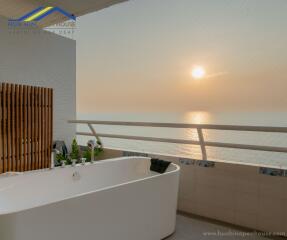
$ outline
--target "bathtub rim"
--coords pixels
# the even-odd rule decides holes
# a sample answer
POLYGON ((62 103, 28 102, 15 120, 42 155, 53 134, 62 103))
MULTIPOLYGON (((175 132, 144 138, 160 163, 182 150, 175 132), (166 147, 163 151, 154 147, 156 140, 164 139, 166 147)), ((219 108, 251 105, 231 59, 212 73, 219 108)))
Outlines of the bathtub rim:
MULTIPOLYGON (((71 197, 68 197, 58 200, 47 203, 41 204, 35 204, 34 206, 12 211, 0 211, 0 217, 3 217, 23 212, 36 208, 42 207, 76 198, 82 197, 88 195, 103 191, 105 191, 130 184, 145 181, 151 179, 158 178, 164 176, 176 174, 179 174, 180 170, 180 166, 174 163, 170 163, 175 169, 166 172, 162 174, 158 174, 151 176, 138 179, 132 181, 128 181, 123 183, 117 184, 110 186, 101 188, 83 193, 77 194, 71 197)), ((73 167, 74 166, 66 166, 65 168, 59 167, 57 167, 53 169, 45 169, 35 170, 24 172, 20 175, 6 176, 2 176, 5 178, 11 178, 28 175, 33 174, 38 174, 44 172, 56 171, 60 171, 66 169, 74 169, 76 172, 77 168, 89 167, 90 165, 104 164, 107 162, 115 162, 124 160, 139 159, 152 159, 149 157, 128 156, 130 157, 109 158, 111 159, 102 160, 92 163, 86 163, 85 165, 79 164, 73 167)), ((0 180, 1 182, 1 177, 0 180)))

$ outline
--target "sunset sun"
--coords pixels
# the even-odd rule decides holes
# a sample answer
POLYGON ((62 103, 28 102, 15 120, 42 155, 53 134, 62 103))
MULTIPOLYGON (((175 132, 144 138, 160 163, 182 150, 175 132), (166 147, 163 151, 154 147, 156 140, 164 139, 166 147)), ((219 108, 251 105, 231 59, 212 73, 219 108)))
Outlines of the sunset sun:
POLYGON ((193 68, 191 74, 194 79, 201 79, 205 77, 206 73, 205 69, 203 69, 205 68, 201 66, 197 66, 193 68))

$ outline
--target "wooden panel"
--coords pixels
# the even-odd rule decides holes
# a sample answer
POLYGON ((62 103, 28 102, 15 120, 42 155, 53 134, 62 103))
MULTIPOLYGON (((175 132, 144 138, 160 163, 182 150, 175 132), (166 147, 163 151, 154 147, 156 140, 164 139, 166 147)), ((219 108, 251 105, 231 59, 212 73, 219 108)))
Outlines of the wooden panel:
POLYGON ((43 125, 41 124, 44 120, 43 102, 44 89, 42 87, 40 91, 41 92, 39 96, 40 98, 40 112, 39 110, 40 116, 39 126, 40 132, 40 141, 41 151, 40 153, 41 157, 40 164, 40 168, 43 168, 44 166, 44 142, 43 144, 44 130, 43 125))
POLYGON ((23 150, 24 154, 23 163, 23 170, 26 171, 27 169, 27 141, 26 143, 27 137, 27 109, 26 105, 27 101, 27 86, 23 86, 23 150))
POLYGON ((3 171, 6 171, 7 169, 7 141, 6 137, 7 135, 7 129, 6 122, 7 124, 6 109, 6 103, 7 98, 6 94, 7 94, 6 84, 3 84, 3 89, 2 87, 3 95, 2 93, 3 109, 3 124, 2 129, 3 129, 2 133, 3 139, 2 137, 3 145, 3 171))
POLYGON ((31 170, 31 136, 31 126, 30 109, 30 103, 31 105, 30 98, 30 88, 29 85, 26 89, 27 93, 26 91, 27 99, 26 104, 26 113, 27 125, 26 123, 27 133, 26 143, 27 149, 27 164, 26 171, 29 170, 31 170))
MULTIPOLYGON (((15 126, 15 146, 16 150, 15 159, 15 167, 16 171, 20 171, 20 166, 19 162, 20 158, 20 143, 19 139, 20 123, 20 106, 19 102, 20 96, 20 86, 18 85, 16 85, 15 96, 15 119, 16 117, 15 126)), ((0 138, 1 140, 1 136, 0 138)))
POLYGON ((18 85, 3 83, 0 86, 0 173, 3 173, 11 171, 27 171, 44 168, 49 168, 51 163, 53 120, 53 90, 48 88, 44 88, 29 86, 18 85))
POLYGON ((39 101, 38 96, 39 92, 39 88, 36 88, 35 91, 35 133, 34 131, 35 137, 35 161, 34 159, 35 165, 35 169, 38 169, 39 167, 39 138, 38 131, 39 127, 38 123, 39 115, 39 101))
MULTIPOLYGON (((43 131, 43 143, 44 153, 43 151, 44 157, 44 164, 43 162, 44 167, 46 167, 47 157, 47 148, 44 147, 47 146, 47 141, 46 136, 47 138, 47 134, 46 132, 47 128, 44 128, 43 131)), ((46 97, 47 91, 48 90, 44 89, 43 98, 43 119, 45 123, 47 121, 46 117, 47 113, 46 108, 47 110, 46 105, 46 97)))
POLYGON ((6 92, 7 90, 7 99, 6 103, 7 103, 6 109, 7 109, 6 113, 7 119, 7 129, 6 133, 7 151, 7 163, 6 161, 7 167, 7 171, 11 171, 11 150, 11 123, 10 125, 11 119, 11 107, 10 95, 11 91, 10 87, 12 86, 8 85, 5 87, 7 87, 6 92))
POLYGON ((49 114, 48 119, 49 119, 48 134, 48 147, 49 149, 53 149, 53 110, 52 112, 53 108, 53 90, 51 89, 49 89, 49 101, 48 110, 49 114))
POLYGON ((15 162, 16 164, 16 154, 15 137, 16 133, 15 128, 15 122, 16 118, 15 113, 15 103, 16 103, 15 99, 16 85, 12 85, 11 88, 11 123, 11 170, 16 169, 15 162))
POLYGON ((19 112, 20 116, 19 129, 19 145, 20 149, 19 162, 20 168, 19 166, 19 171, 24 171, 23 164, 23 141, 22 143, 23 139, 23 86, 20 86, 19 101, 19 112))

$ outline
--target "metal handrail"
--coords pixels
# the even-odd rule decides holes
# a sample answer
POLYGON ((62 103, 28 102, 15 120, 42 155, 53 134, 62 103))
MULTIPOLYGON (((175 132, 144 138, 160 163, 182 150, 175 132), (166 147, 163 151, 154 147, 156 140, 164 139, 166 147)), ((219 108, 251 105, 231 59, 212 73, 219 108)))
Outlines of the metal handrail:
POLYGON ((166 143, 189 144, 194 145, 198 145, 201 147, 202 159, 207 161, 207 156, 206 147, 230 148, 234 149, 251 150, 273 152, 283 153, 287 153, 287 147, 264 146, 260 145, 237 144, 235 143, 210 142, 204 140, 203 130, 219 130, 236 131, 240 131, 274 133, 287 133, 287 127, 279 127, 257 126, 229 125, 198 124, 163 123, 143 122, 134 122, 112 121, 102 121, 80 120, 71 120, 67 123, 82 124, 87 124, 91 131, 91 133, 85 132, 77 132, 77 135, 88 136, 93 136, 99 139, 99 137, 112 138, 132 140, 149 141, 166 143), (97 133, 92 125, 104 125, 125 126, 148 127, 178 128, 183 128, 196 129, 198 134, 199 141, 178 139, 135 136, 121 135, 111 134, 97 133))
POLYGON ((235 125, 226 125, 204 124, 195 124, 173 123, 165 123, 143 122, 136 122, 114 121, 104 121, 92 120, 94 121, 88 120, 69 120, 68 123, 84 124, 101 125, 127 126, 131 126, 154 127, 177 128, 199 128, 209 130, 220 130, 243 131, 247 131, 266 132, 283 133, 287 133, 287 127, 279 127, 261 126, 257 126, 235 125))

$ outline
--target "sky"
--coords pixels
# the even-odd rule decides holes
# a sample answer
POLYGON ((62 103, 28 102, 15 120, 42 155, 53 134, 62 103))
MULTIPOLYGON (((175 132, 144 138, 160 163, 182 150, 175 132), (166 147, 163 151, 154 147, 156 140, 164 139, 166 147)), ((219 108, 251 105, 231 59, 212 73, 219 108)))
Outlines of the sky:
POLYGON ((89 113, 98 112, 146 112, 227 111, 287 111, 287 0, 131 0, 103 10, 80 17, 77 21, 76 39, 77 43, 77 111, 89 113), (191 72, 194 66, 202 66, 206 72, 206 76, 198 81, 191 76, 191 72))

